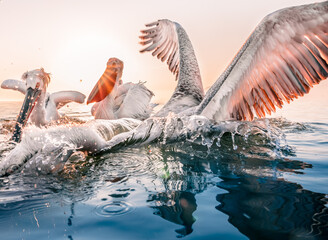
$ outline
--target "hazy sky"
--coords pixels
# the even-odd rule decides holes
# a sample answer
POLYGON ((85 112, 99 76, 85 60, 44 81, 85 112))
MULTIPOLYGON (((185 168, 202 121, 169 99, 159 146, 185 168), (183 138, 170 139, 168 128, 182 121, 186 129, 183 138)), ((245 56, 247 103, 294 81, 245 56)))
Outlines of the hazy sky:
MULTIPOLYGON (((104 71, 108 58, 117 57, 124 61, 123 81, 130 82, 147 81, 146 85, 155 93, 155 101, 164 102, 173 91, 176 84, 174 77, 168 70, 166 64, 159 61, 148 53, 139 54, 141 47, 138 43, 138 37, 145 24, 159 19, 166 18, 180 23, 186 30, 193 44, 199 63, 205 89, 209 88, 232 59, 251 32, 264 16, 281 8, 314 2, 309 0, 277 0, 273 1, 253 0, 232 0, 228 1, 210 0, 199 1, 183 0, 168 0, 164 1, 144 0, 117 1, 103 0, 86 1, 82 0, 1 0, 0 5, 0 81, 10 78, 20 78, 23 72, 42 67, 53 75, 48 90, 52 92, 62 90, 78 90, 88 95, 93 86, 104 71)), ((323 97, 327 103, 327 98, 328 83, 324 82, 319 88, 312 90, 313 98, 323 97)), ((17 99, 22 99, 21 95, 13 91, 0 89, 0 100, 17 99)))

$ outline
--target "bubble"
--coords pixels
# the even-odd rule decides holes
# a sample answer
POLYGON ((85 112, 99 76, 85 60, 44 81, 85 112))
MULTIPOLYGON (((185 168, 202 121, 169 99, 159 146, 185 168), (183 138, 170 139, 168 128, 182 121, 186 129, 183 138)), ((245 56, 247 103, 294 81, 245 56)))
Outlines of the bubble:
POLYGON ((97 206, 95 210, 95 213, 100 216, 105 217, 111 217, 125 214, 133 210, 133 207, 128 203, 121 201, 113 201, 115 202, 108 203, 101 205, 97 206))

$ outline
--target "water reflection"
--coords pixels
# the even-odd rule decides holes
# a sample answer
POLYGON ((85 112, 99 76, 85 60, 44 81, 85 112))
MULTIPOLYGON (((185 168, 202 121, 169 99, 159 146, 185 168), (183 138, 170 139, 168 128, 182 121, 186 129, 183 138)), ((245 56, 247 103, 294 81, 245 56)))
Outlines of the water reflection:
MULTIPOLYGON (((197 212, 204 211, 204 207, 197 200, 199 192, 205 194, 209 188, 218 190, 212 198, 217 202, 211 206, 213 212, 219 212, 227 215, 229 223, 250 239, 325 239, 328 235, 328 221, 327 196, 304 189, 301 185, 285 180, 284 174, 304 174, 304 169, 313 167, 301 161, 285 159, 255 158, 247 158, 236 154, 199 150, 191 146, 178 147, 168 145, 165 149, 153 146, 143 149, 131 149, 124 152, 108 154, 96 159, 85 158, 82 162, 74 161, 58 175, 39 175, 17 174, 4 178, 0 178, 0 221, 5 229, 9 216, 13 223, 26 221, 29 216, 33 225, 32 232, 37 230, 33 217, 35 211, 41 227, 55 235, 64 232, 46 223, 52 222, 58 225, 63 213, 58 213, 58 206, 67 205, 63 229, 68 239, 78 238, 79 227, 87 228, 96 228, 89 218, 99 222, 108 228, 115 220, 119 230, 126 228, 129 222, 120 222, 120 217, 132 218, 139 211, 130 211, 131 207, 149 206, 149 210, 143 217, 154 214, 159 228, 164 220, 176 224, 171 231, 177 237, 191 236, 195 233, 197 212), (90 212, 84 210, 80 205, 93 203, 94 214, 90 217, 90 212), (142 196, 143 202, 135 205, 135 196, 142 196)), ((222 215, 203 220, 212 226, 221 219, 222 215)), ((106 238, 104 233, 99 239, 106 238)), ((147 232, 146 227, 140 231, 147 232)), ((146 218, 153 222, 153 218, 146 218)), ((173 238, 170 234, 167 239, 173 238)))
POLYGON ((71 213, 68 219, 68 226, 72 226, 73 218, 75 214, 74 207, 74 203, 75 202, 71 203, 71 205, 70 209, 71 213))
POLYGON ((206 190, 208 186, 214 184, 218 187, 228 192, 217 194, 216 199, 220 204, 212 207, 229 216, 228 221, 243 234, 251 239, 326 239, 328 235, 328 210, 327 206, 328 200, 325 194, 313 192, 305 189, 299 184, 287 181, 283 177, 283 173, 290 172, 297 174, 303 174, 303 169, 313 167, 303 162, 284 159, 271 160, 265 159, 244 159, 236 157, 226 156, 217 157, 210 154, 205 158, 193 156, 191 160, 190 153, 164 151, 161 155, 166 169, 168 178, 164 178, 162 183, 167 191, 148 195, 155 214, 168 221, 184 226, 184 228, 176 231, 181 235, 177 237, 185 236, 193 232, 192 226, 196 220, 193 215, 197 208, 196 198, 197 194, 206 190), (215 177, 219 177, 221 181, 214 183, 215 177))
POLYGON ((192 225, 197 220, 193 217, 193 213, 197 208, 195 196, 193 193, 180 191, 171 191, 169 192, 164 192, 149 196, 149 201, 154 201, 156 205, 151 207, 155 210, 154 214, 159 216, 166 220, 183 226, 183 228, 176 230, 180 237, 185 236, 193 232, 192 225))
POLYGON ((328 210, 325 204, 327 204, 327 199, 324 194, 312 192, 304 189, 298 184, 286 181, 281 178, 277 179, 257 177, 251 175, 247 175, 236 179, 223 179, 217 186, 228 191, 228 193, 218 194, 216 199, 220 204, 215 208, 229 216, 228 221, 237 228, 242 233, 251 239, 320 239, 328 236, 328 210))

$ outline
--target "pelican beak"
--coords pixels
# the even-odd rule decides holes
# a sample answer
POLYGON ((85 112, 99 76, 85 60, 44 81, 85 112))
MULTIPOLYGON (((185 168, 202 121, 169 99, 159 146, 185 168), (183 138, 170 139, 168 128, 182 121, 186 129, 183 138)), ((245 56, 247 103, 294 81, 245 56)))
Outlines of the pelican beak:
POLYGON ((41 93, 41 90, 37 89, 28 88, 26 92, 25 98, 23 104, 21 108, 20 113, 17 119, 12 138, 12 140, 18 143, 20 142, 21 138, 22 129, 24 128, 31 113, 36 103, 36 101, 39 97, 41 93))
POLYGON ((108 66, 105 71, 92 90, 87 100, 87 104, 94 102, 98 102, 104 99, 107 95, 111 93, 116 83, 118 74, 118 69, 108 66))

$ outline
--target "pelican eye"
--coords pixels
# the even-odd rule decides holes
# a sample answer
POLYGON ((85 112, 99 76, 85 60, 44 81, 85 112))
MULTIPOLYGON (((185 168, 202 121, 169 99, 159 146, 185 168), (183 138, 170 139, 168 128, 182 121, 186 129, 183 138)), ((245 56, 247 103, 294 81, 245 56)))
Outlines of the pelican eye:
POLYGON ((22 75, 22 79, 27 79, 28 75, 28 73, 26 72, 22 75))

